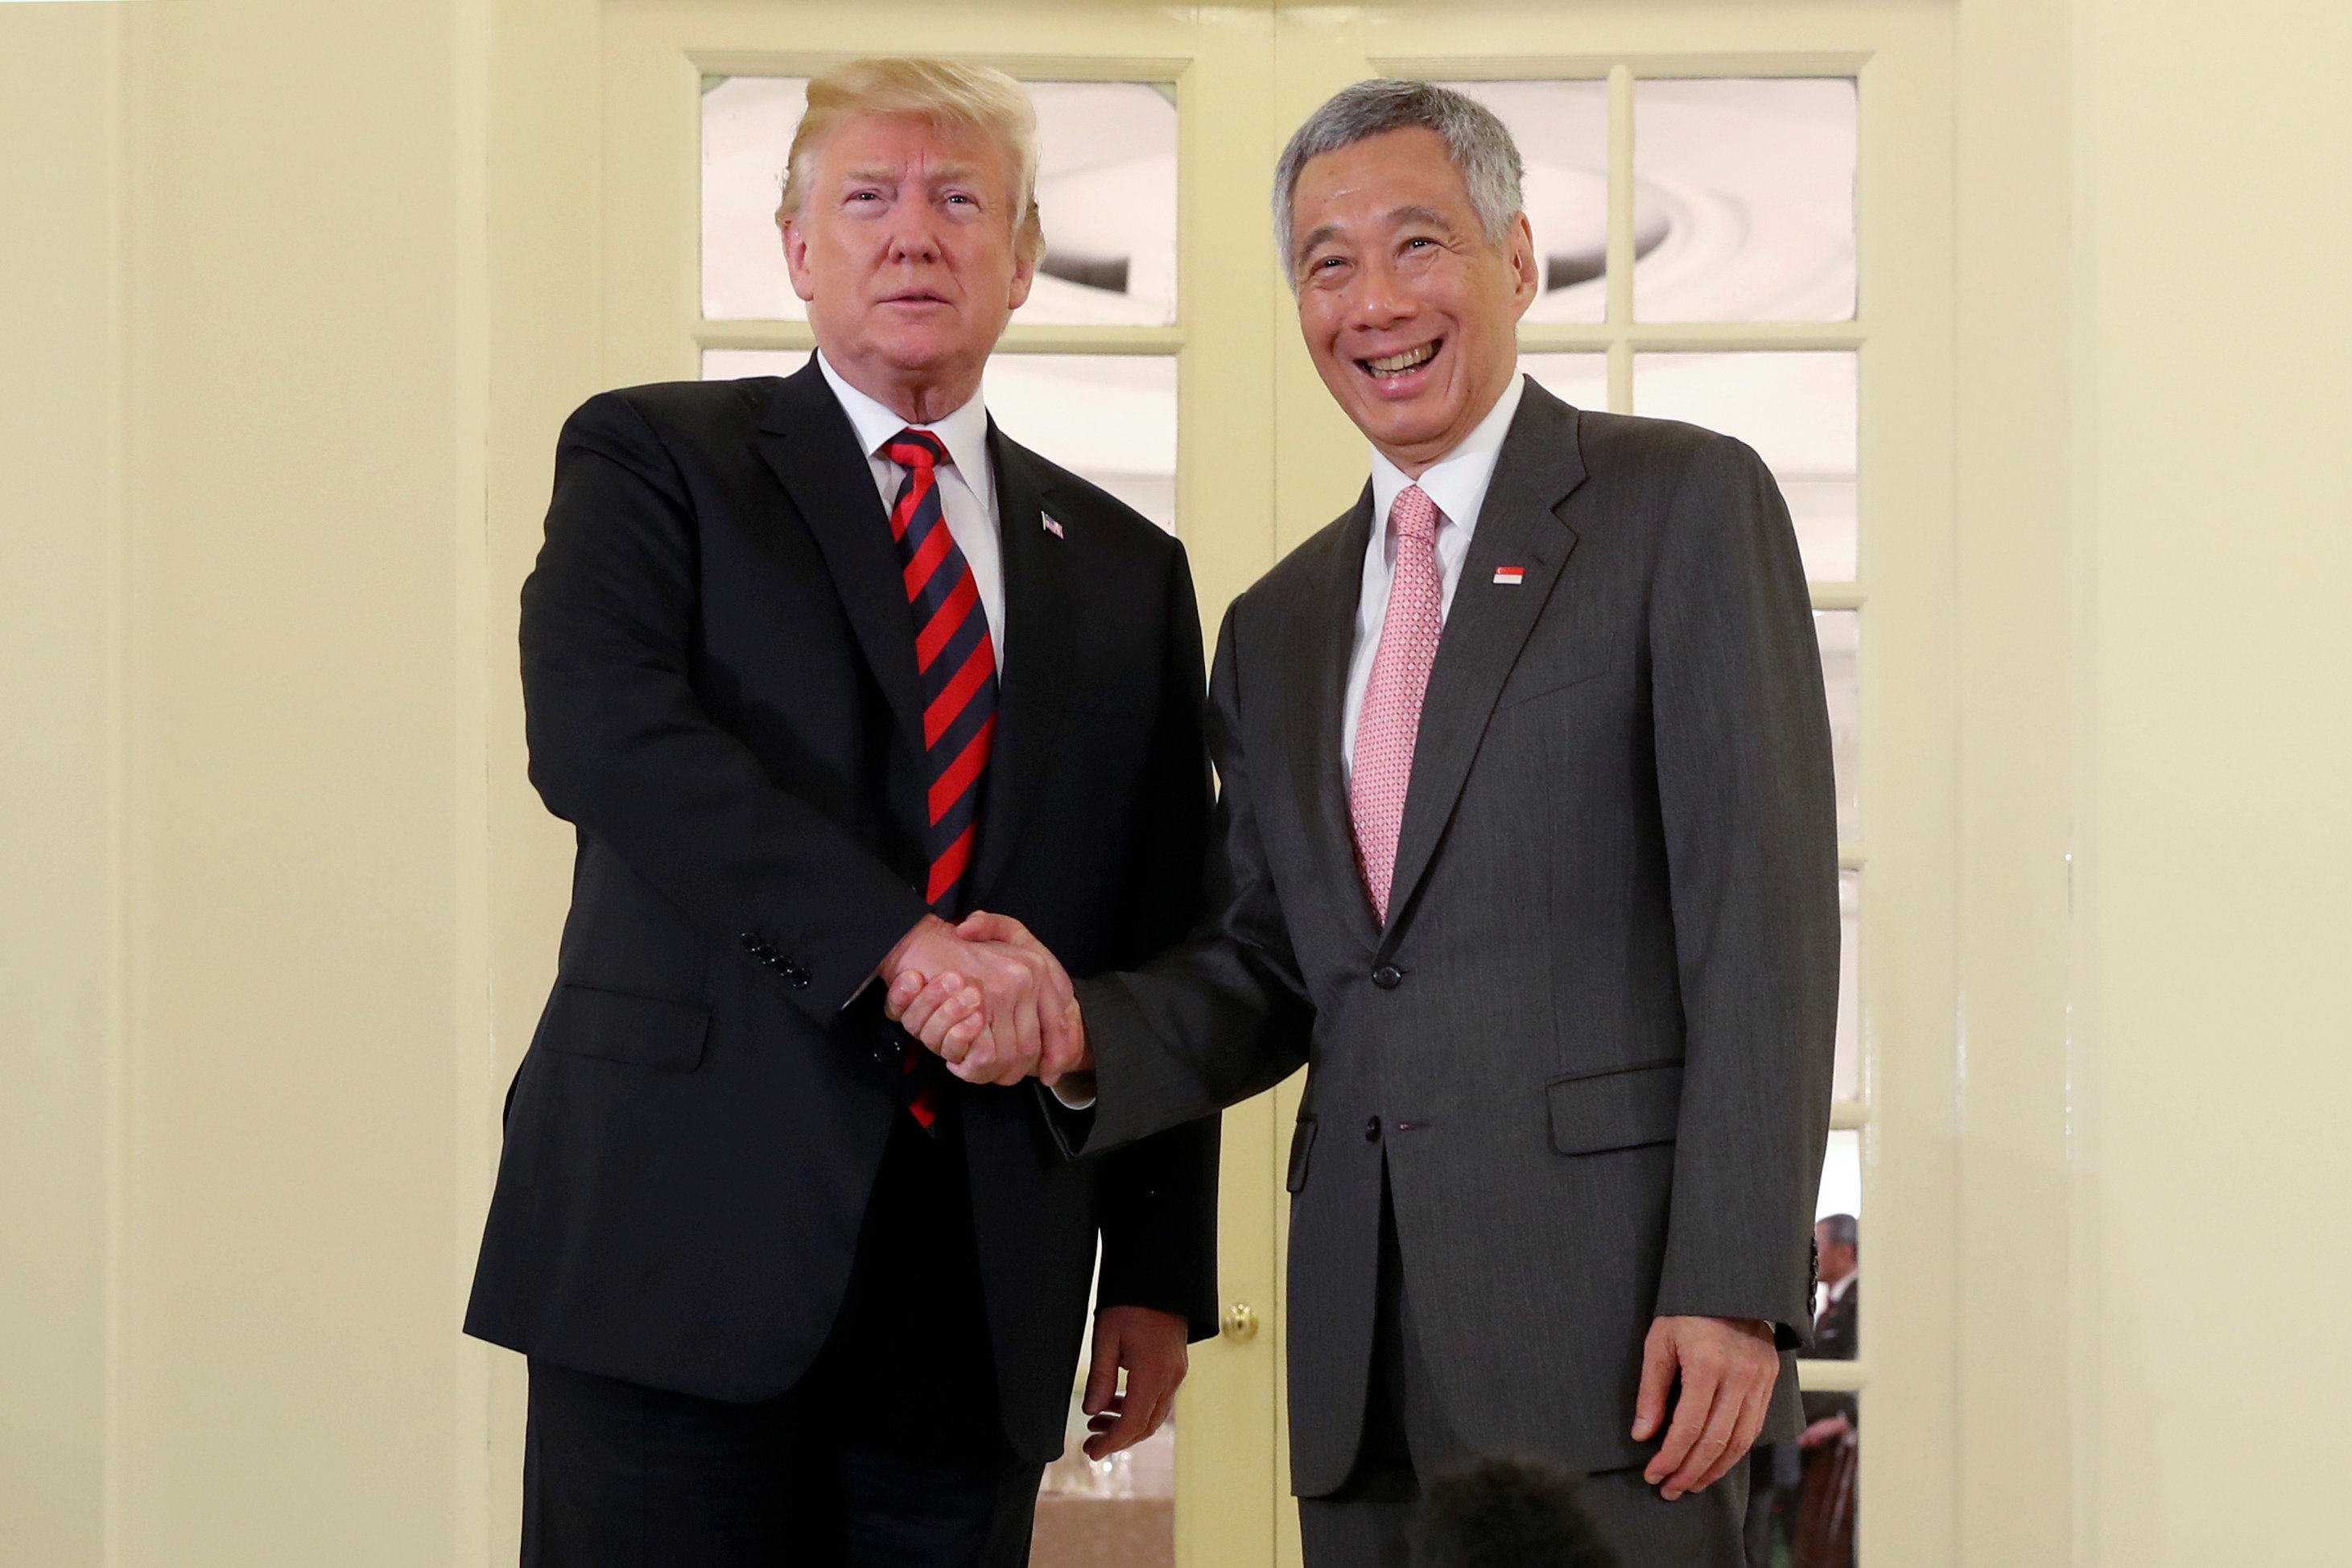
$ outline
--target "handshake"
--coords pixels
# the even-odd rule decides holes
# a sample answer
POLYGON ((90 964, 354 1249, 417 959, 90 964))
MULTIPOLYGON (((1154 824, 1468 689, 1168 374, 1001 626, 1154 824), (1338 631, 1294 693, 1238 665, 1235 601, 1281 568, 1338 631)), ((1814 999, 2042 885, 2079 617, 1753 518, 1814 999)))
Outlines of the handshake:
POLYGON ((884 1011, 968 1083, 1009 1085, 1034 1075, 1050 1088, 1067 1076, 1090 1074, 1093 1065, 1077 1002, 1066 970, 1020 921, 1000 914, 975 912, 955 926, 928 915, 889 952, 877 972, 887 986, 884 1011))

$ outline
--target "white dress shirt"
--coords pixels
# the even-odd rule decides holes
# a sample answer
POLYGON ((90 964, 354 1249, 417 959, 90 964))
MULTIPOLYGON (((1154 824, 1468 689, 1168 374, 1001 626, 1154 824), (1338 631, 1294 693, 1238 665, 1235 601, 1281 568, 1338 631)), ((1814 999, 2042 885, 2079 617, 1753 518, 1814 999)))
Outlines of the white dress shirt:
POLYGON ((988 416, 980 395, 933 424, 912 426, 894 411, 846 383, 819 352, 816 358, 823 374, 852 423, 887 512, 894 502, 908 470, 877 453, 884 445, 907 428, 926 430, 942 442, 952 462, 936 474, 944 522, 972 572, 1001 676, 1005 659, 1003 572, 999 515, 986 437, 988 416))
POLYGON ((1516 374, 1493 408, 1465 439, 1415 479, 1406 475, 1375 447, 1370 453, 1373 525, 1364 562, 1354 641, 1344 697, 1342 743, 1343 771, 1351 778, 1353 754, 1362 704, 1383 626, 1394 569, 1396 540, 1388 517, 1397 495, 1416 483, 1437 507, 1440 517, 1434 545, 1442 583, 1441 627, 1450 609, 1502 446, 1524 394, 1525 379, 1516 374))

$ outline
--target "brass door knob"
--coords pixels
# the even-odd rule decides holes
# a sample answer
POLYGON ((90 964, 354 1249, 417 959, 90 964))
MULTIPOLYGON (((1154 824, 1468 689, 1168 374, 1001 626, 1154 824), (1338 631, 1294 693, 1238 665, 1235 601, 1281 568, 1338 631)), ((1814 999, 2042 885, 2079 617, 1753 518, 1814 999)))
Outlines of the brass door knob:
POLYGON ((1245 1303, 1234 1303, 1225 1309, 1222 1315, 1222 1331, 1227 1339, 1239 1342, 1247 1342, 1255 1336, 1258 1327, 1257 1317, 1253 1308, 1245 1303))

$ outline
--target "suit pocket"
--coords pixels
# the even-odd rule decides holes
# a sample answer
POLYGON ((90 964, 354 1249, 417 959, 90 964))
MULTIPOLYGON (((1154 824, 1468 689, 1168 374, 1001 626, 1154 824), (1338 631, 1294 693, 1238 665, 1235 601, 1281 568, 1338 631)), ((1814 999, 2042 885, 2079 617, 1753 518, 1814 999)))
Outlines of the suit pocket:
POLYGON ((1550 1142, 1557 1152, 1568 1155, 1589 1154, 1671 1142, 1677 1136, 1683 1065, 1678 1059, 1622 1068, 1573 1075, 1549 1080, 1546 1085, 1550 1142))
POLYGON ((597 989, 568 982, 560 984, 540 1028, 537 1043, 551 1050, 678 1072, 695 1071, 702 1058, 709 1024, 709 1011, 696 1005, 597 989))
POLYGON ((1300 1117, 1296 1126, 1289 1153, 1286 1186, 1286 1192, 1296 1194, 1303 1189, 1306 1182, 1311 1149, 1315 1139, 1317 1121, 1313 1116, 1300 1117))
POLYGON ((1507 685, 1496 700, 1496 711, 1499 713, 1551 696, 1592 680, 1607 673, 1611 666, 1607 661, 1596 661, 1562 674, 1531 672, 1515 684, 1507 685))

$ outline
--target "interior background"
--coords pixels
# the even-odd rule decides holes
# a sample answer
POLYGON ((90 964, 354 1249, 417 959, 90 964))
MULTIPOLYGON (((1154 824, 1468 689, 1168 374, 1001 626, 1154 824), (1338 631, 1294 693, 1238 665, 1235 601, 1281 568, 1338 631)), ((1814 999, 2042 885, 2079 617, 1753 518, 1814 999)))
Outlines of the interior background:
MULTIPOLYGON (((540 133, 596 73, 599 9, 588 0, 386 0, 364 13, 270 0, 165 0, 149 5, 0 5, 0 1563, 486 1563, 508 1552, 490 1447, 490 1352, 455 1334, 494 1153, 500 1034, 537 1006, 489 993, 505 857, 543 857, 554 838, 515 766, 511 605, 523 569, 485 520, 541 506, 557 407, 518 392, 570 365, 593 384, 594 258, 547 243, 596 199, 596 150, 540 133)), ((2334 1561, 2351 1449, 2341 1194, 2352 1186, 2352 1063, 2335 978, 2352 945, 2352 831, 2344 823, 2352 341, 2352 114, 2340 89, 2352 14, 2302 0, 1919 0, 1954 30, 1958 61, 1960 746, 1962 1085, 1955 1119, 1959 1485, 1950 1560, 2123 1564, 2334 1561)), ((929 9, 897 0, 914 37, 929 9)))

